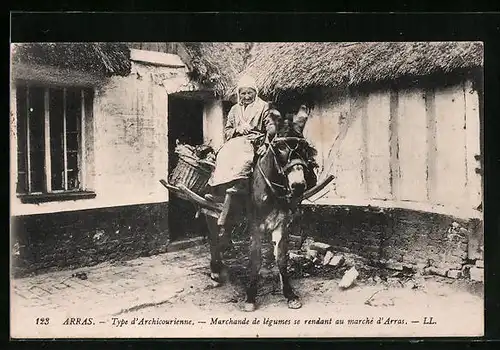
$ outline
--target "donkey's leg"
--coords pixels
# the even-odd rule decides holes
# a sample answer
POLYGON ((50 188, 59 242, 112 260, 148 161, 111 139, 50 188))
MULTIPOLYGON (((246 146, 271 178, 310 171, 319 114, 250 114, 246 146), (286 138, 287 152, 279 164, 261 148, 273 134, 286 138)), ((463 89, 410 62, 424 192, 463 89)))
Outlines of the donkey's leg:
POLYGON ((261 267, 262 259, 261 249, 262 243, 262 232, 256 228, 254 224, 250 228, 251 235, 250 258, 250 264, 249 283, 247 289, 247 298, 244 307, 244 311, 254 311, 256 307, 256 300, 258 288, 259 272, 261 267))
POLYGON ((284 231, 284 230, 281 224, 277 229, 273 231, 272 236, 272 240, 274 244, 274 253, 276 261, 278 266, 280 278, 281 287, 282 287, 283 294, 287 300, 289 308, 296 309, 300 308, 302 305, 298 296, 294 292, 291 286, 287 269, 288 257, 288 235, 284 231))
POLYGON ((206 220, 209 232, 209 240, 211 256, 210 266, 211 272, 211 279, 221 284, 220 274, 223 266, 222 261, 221 249, 219 241, 219 228, 217 224, 217 219, 207 215, 206 220))

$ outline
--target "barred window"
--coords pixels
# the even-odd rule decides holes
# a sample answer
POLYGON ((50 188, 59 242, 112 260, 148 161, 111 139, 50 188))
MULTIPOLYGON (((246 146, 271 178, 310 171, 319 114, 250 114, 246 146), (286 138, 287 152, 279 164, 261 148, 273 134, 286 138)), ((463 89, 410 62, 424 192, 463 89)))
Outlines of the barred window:
POLYGON ((93 89, 75 87, 67 88, 41 85, 23 82, 18 82, 16 86, 17 116, 17 158, 18 162, 17 181, 17 194, 37 194, 79 191, 84 189, 85 151, 85 124, 86 116, 92 108, 93 100, 93 89))

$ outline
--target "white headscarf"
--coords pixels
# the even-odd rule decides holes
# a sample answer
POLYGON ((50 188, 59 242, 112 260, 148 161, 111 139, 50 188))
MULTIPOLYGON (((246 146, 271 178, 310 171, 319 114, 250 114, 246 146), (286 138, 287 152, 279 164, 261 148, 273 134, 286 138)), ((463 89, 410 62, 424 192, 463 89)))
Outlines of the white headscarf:
POLYGON ((258 90, 256 82, 254 78, 248 75, 243 75, 239 80, 237 86, 237 100, 239 105, 240 103, 240 89, 245 88, 250 88, 256 91, 256 99, 258 95, 258 90))

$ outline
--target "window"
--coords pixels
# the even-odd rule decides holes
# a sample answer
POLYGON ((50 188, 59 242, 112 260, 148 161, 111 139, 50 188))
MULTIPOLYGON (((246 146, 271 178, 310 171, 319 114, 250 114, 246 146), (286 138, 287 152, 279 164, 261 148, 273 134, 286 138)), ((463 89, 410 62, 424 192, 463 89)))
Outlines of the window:
POLYGON ((93 96, 93 89, 83 88, 73 88, 53 87, 24 83, 17 83, 16 88, 17 112, 17 158, 18 162, 17 177, 17 193, 21 195, 37 196, 50 195, 57 197, 57 194, 79 193, 84 192, 85 186, 84 176, 85 172, 85 122, 92 110, 93 96))

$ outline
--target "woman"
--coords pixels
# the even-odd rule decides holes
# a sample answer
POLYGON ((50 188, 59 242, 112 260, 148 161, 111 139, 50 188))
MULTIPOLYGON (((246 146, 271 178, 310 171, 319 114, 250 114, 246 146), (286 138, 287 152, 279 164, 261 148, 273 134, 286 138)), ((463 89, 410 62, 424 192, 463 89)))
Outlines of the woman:
MULTIPOLYGON (((238 180, 244 180, 248 178, 252 169, 254 154, 254 148, 251 141, 253 136, 256 136, 255 132, 259 134, 266 133, 270 138, 275 132, 274 124, 271 119, 266 117, 269 108, 269 104, 258 97, 258 90, 254 79, 248 76, 244 76, 239 81, 237 89, 237 103, 230 110, 224 130, 225 143, 218 152, 215 169, 208 184, 213 187, 225 184, 238 180)), ((243 185, 239 182, 236 187, 240 188, 243 185)))
MULTIPOLYGON (((263 133, 267 134, 266 141, 275 134, 276 130, 272 119, 267 117, 269 109, 269 104, 258 97, 258 91, 254 78, 245 75, 239 81, 237 88, 237 103, 230 110, 224 130, 225 142, 217 154, 216 165, 209 182, 210 187, 225 185, 229 187, 226 191, 223 213, 220 217, 218 223, 222 226, 225 222, 225 218, 229 210, 232 195, 248 193, 249 184, 248 179, 253 168, 254 152, 254 147, 252 143, 252 138, 263 133)), ((261 154, 265 150, 265 146, 261 146, 257 152, 261 154)))

